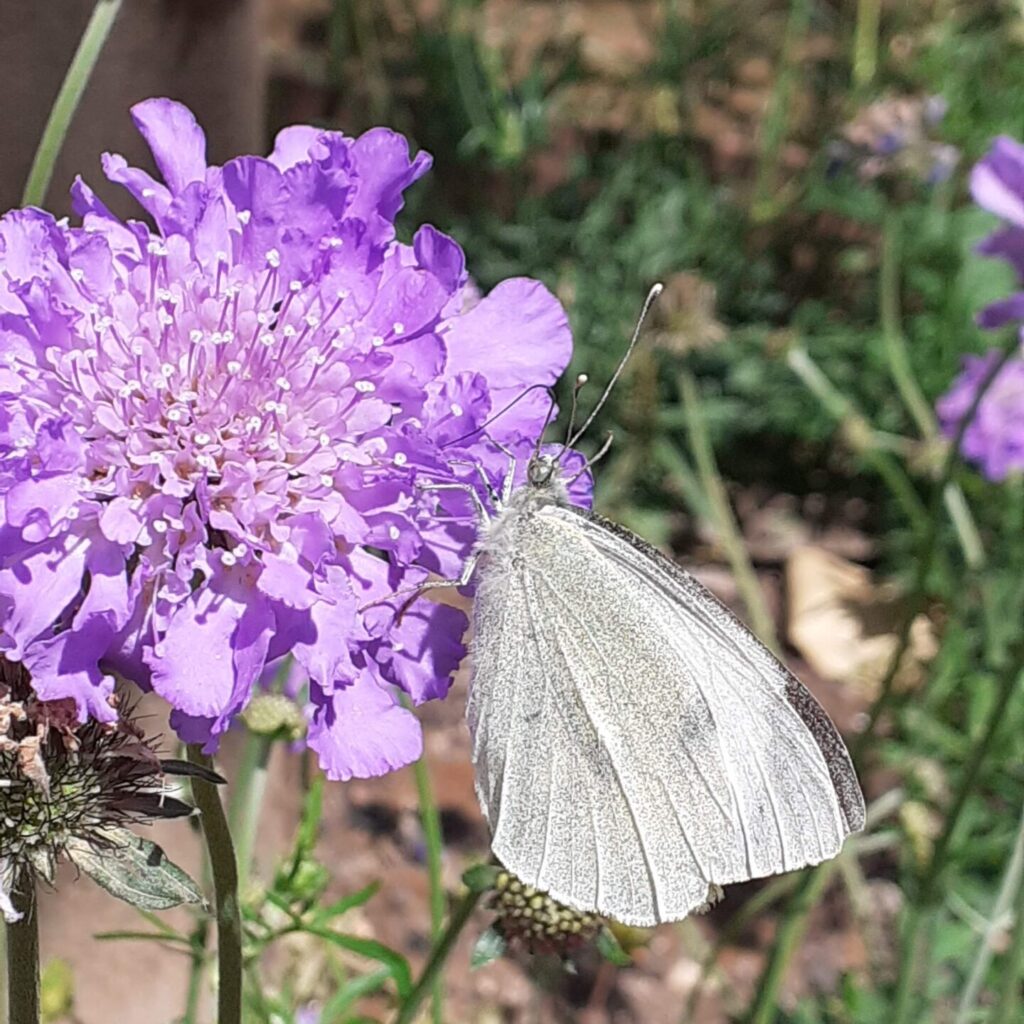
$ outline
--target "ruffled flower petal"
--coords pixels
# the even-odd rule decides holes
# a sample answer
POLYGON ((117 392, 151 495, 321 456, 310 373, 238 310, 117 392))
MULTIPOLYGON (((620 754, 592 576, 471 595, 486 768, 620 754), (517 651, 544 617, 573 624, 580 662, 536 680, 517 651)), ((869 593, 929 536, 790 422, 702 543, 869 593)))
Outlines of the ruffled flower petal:
POLYGON ((318 755, 319 763, 329 779, 337 781, 378 776, 416 761, 422 755, 422 734, 415 716, 401 706, 389 692, 365 672, 359 674, 348 686, 336 689, 330 696, 318 699, 310 723, 306 743, 318 755))

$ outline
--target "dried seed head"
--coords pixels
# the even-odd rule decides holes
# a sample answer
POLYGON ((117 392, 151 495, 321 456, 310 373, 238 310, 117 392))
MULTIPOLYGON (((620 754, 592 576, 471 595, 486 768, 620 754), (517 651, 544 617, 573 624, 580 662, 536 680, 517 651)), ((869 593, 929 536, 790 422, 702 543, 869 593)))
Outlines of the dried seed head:
POLYGON ((23 665, 0 658, 0 912, 9 919, 14 915, 9 896, 37 877, 51 883, 58 862, 72 844, 85 844, 94 849, 110 849, 116 831, 128 824, 191 813, 191 807, 167 795, 163 770, 152 740, 147 739, 131 718, 132 708, 122 707, 119 721, 78 723, 73 701, 39 702, 23 665))
POLYGON ((496 913, 495 927, 512 948, 521 947, 532 953, 541 953, 566 956, 596 937, 603 921, 595 914, 577 911, 558 902, 545 893, 523 883, 508 871, 498 872, 490 905, 496 913))

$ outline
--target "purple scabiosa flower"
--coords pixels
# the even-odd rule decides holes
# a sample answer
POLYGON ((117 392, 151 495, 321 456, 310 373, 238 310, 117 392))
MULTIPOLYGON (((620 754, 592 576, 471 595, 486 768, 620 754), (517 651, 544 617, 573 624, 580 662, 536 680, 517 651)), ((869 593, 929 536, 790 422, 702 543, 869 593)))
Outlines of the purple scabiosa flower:
POLYGON ((0 218, 0 652, 26 664, 40 699, 74 698, 80 715, 110 720, 115 671, 161 694, 175 710, 171 719, 182 738, 214 748, 267 666, 289 653, 309 678, 308 740, 330 778, 378 774, 414 760, 421 750, 420 727, 394 696, 399 686, 417 703, 443 695, 462 652, 463 615, 452 608, 419 601, 397 626, 387 607, 361 607, 434 572, 450 576, 463 561, 475 533, 465 494, 421 491, 423 481, 477 481, 474 464, 497 482, 506 463, 494 440, 525 456, 543 424, 548 398, 535 390, 480 434, 481 423, 533 384, 553 382, 569 360, 572 340, 561 304, 536 280, 508 279, 474 303, 459 245, 430 226, 418 229, 410 246, 397 241, 393 222, 406 188, 428 170, 430 160, 388 129, 374 129, 356 139, 303 126, 283 130, 269 158, 241 157, 217 168, 206 165, 204 135, 185 106, 158 98, 132 108, 163 181, 107 153, 103 171, 135 196, 150 222, 118 221, 81 179, 72 187, 78 228, 31 208, 0 218))
MULTIPOLYGON (((986 390, 964 434, 961 449, 965 458, 978 464, 989 480, 1000 481, 1012 473, 1024 470, 1024 359, 1016 357, 1006 363, 986 390)), ((990 373, 1002 355, 997 349, 982 356, 966 356, 962 371, 949 390, 937 403, 937 410, 943 431, 947 436, 954 436, 973 404, 980 384, 990 373)))

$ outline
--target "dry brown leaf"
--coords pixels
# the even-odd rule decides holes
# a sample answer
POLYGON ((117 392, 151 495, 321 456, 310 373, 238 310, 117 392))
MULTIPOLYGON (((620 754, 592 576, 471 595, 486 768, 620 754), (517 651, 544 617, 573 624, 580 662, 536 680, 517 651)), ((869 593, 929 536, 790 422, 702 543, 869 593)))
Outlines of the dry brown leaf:
MULTIPOLYGON (((895 584, 875 584, 868 570, 812 544, 793 550, 786 565, 789 638, 815 672, 826 678, 854 685, 867 700, 874 699, 899 642, 897 631, 905 613, 905 599, 895 584)), ((909 647, 896 677, 897 686, 904 689, 918 686, 923 677, 922 664, 934 657, 938 647, 934 626, 926 616, 918 615, 912 624, 909 647)))

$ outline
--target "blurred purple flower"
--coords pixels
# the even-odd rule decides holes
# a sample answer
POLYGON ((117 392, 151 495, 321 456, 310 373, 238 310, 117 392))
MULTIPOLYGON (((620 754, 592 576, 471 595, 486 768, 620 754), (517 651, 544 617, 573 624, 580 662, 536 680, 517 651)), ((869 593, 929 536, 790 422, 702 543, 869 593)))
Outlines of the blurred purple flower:
MULTIPOLYGON (((158 98, 132 108, 164 182, 107 153, 105 175, 131 192, 156 226, 116 219, 80 179, 72 187, 79 228, 31 208, 0 218, 0 652, 27 665, 42 698, 74 697, 81 715, 110 719, 114 671, 166 697, 181 737, 214 749, 266 667, 290 652, 309 678, 309 742, 331 778, 378 774, 416 759, 421 749, 419 726, 393 695, 398 685, 416 702, 443 696, 461 655, 462 613, 419 601, 396 627, 387 609, 359 607, 435 572, 450 576, 462 562, 475 534, 465 495, 422 493, 416 481, 477 480, 466 459, 498 481, 507 460, 475 428, 531 384, 553 382, 569 361, 572 340, 562 306, 539 282, 508 279, 479 301, 467 282, 462 250, 433 227, 421 227, 409 246, 396 241, 393 223, 405 190, 431 163, 391 130, 374 129, 356 139, 303 126, 283 130, 269 158, 241 157, 219 167, 206 166, 204 135, 186 107, 158 98)), ((533 392, 487 429, 491 437, 525 456, 548 411, 544 392, 533 392)))
MULTIPOLYGON (((1006 363, 986 390, 963 436, 961 451, 965 458, 978 464, 989 479, 999 481, 1011 473, 1024 470, 1024 359, 1016 357, 1006 363)), ((953 437, 973 404, 980 384, 1003 355, 997 349, 982 356, 966 356, 961 374, 955 380, 951 388, 937 403, 937 410, 944 434, 953 437)))
MULTIPOLYGON (((1024 470, 1024 358, 1016 355, 1002 368, 987 389, 963 435, 961 451, 965 458, 979 465, 990 480, 1002 480, 1010 473, 1024 470)), ((995 139, 988 153, 972 169, 969 185, 976 204, 1000 217, 1005 223, 978 245, 977 252, 1005 260, 1024 282, 1024 146, 1006 136, 995 139)), ((962 372, 936 406, 943 432, 950 437, 955 436, 974 403, 979 387, 1002 355, 994 349, 983 356, 965 356, 962 372)), ((983 329, 993 330, 1024 319, 1024 290, 988 305, 978 313, 977 322, 983 329)))

